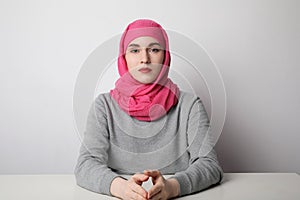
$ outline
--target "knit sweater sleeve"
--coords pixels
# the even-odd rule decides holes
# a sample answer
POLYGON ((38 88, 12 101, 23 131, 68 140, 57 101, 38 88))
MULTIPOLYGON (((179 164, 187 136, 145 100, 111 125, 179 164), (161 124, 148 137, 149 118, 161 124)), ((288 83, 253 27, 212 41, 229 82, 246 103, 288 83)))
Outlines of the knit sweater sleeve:
POLYGON ((175 173, 172 177, 177 179, 179 183, 180 187, 180 196, 189 194, 200 191, 214 184, 218 183, 222 180, 223 176, 223 172, 218 162, 216 153, 213 148, 209 148, 210 145, 204 144, 203 141, 205 137, 208 133, 209 124, 209 120, 206 111, 201 101, 198 97, 194 102, 189 114, 188 125, 187 130, 187 134, 189 146, 188 150, 190 155, 189 166, 186 170, 175 173), (207 152, 205 156, 200 154, 200 147, 202 147, 201 152, 207 152))
POLYGON ((112 171, 107 165, 108 156, 107 151, 109 147, 109 135, 107 127, 107 122, 106 118, 105 109, 101 100, 98 97, 93 103, 89 111, 84 137, 82 142, 76 167, 75 168, 75 175, 77 184, 82 187, 91 191, 108 195, 112 195, 110 191, 110 186, 113 179, 119 176, 122 177, 120 175, 112 171))

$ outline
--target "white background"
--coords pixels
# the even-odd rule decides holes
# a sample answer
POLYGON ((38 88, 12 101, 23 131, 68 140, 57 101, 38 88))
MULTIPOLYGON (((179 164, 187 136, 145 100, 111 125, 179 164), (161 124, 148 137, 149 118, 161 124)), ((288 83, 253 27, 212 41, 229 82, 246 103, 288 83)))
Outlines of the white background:
POLYGON ((105 41, 122 32, 128 23, 138 18, 149 18, 158 21, 164 28, 180 32, 203 46, 217 65, 224 80, 227 94, 227 116, 224 128, 216 149, 225 172, 300 172, 300 132, 300 63, 299 59, 300 45, 299 37, 300 33, 300 6, 299 1, 286 0, 276 1, 269 0, 187 1, 163 1, 159 0, 145 1, 73 1, 69 0, 41 1, 1 0, 0 5, 0 92, 0 174, 72 173, 77 159, 80 143, 73 120, 72 99, 76 78, 82 65, 91 52, 105 41))

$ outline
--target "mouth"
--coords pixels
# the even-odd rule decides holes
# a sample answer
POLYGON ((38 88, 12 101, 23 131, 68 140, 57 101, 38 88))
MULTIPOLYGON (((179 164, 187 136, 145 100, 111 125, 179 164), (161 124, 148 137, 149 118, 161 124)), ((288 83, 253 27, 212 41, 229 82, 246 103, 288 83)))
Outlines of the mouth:
POLYGON ((150 68, 145 67, 138 70, 139 71, 143 73, 148 73, 152 71, 150 68))

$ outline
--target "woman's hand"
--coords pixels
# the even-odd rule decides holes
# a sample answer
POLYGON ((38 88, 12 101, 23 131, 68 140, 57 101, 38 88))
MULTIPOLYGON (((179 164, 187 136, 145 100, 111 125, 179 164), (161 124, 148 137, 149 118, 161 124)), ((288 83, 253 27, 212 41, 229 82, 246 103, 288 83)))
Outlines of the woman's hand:
POLYGON ((144 173, 146 175, 153 178, 152 179, 153 187, 148 191, 148 195, 147 198, 153 200, 159 199, 164 200, 169 199, 175 197, 179 195, 179 184, 177 180, 173 178, 169 179, 166 180, 158 170, 145 170, 144 173))
POLYGON ((146 190, 141 186, 143 182, 147 181, 149 178, 149 176, 142 174, 136 173, 138 174, 135 174, 128 180, 118 177, 113 180, 110 188, 112 196, 118 197, 125 200, 129 199, 140 200, 147 200, 148 198, 147 199, 148 194, 146 190))

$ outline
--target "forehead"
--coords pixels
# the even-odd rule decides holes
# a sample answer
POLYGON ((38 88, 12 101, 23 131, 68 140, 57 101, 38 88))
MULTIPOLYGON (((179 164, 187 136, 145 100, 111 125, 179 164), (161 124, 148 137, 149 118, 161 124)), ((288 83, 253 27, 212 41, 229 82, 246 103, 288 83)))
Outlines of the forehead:
POLYGON ((149 46, 151 44, 155 43, 159 43, 155 38, 147 36, 142 36, 144 37, 140 37, 136 38, 129 43, 128 46, 132 44, 135 44, 140 46, 143 47, 149 46))

